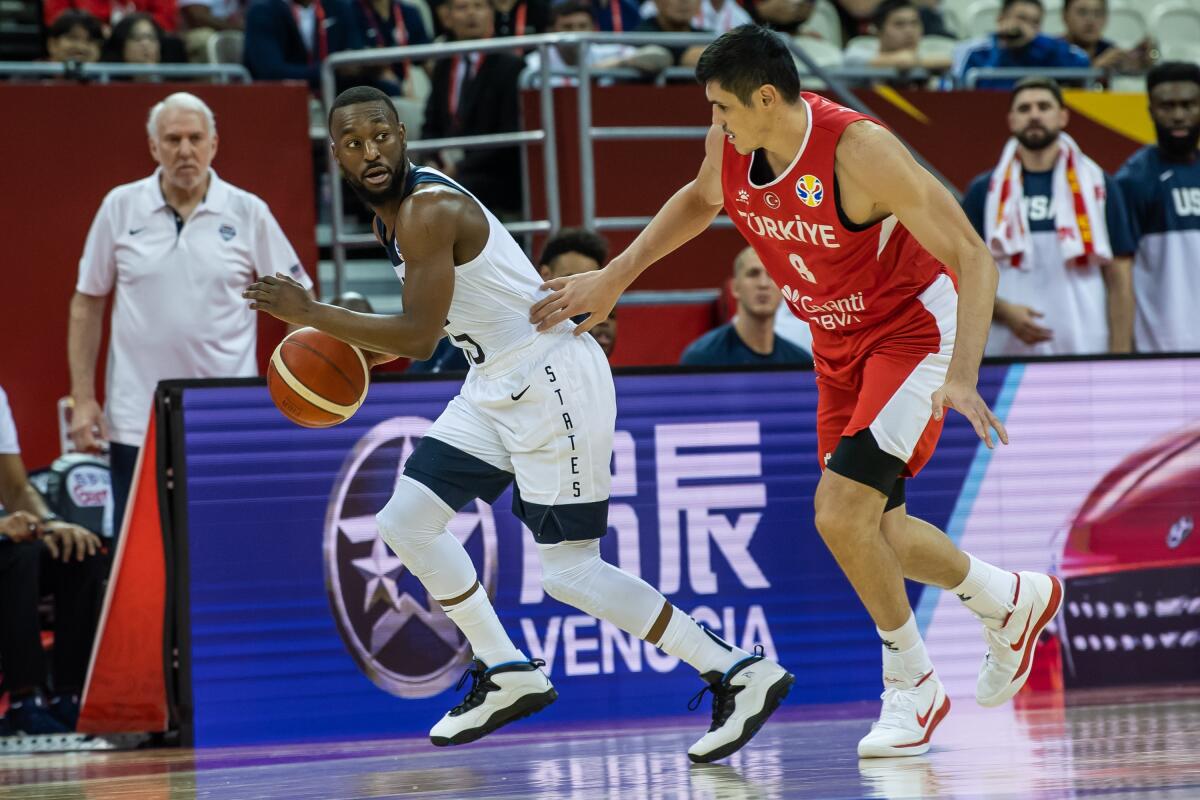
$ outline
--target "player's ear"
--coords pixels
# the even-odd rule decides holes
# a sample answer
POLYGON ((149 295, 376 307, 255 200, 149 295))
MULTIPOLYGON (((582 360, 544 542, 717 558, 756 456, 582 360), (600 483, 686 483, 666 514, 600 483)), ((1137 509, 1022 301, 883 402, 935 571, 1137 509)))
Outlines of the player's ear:
POLYGON ((766 84, 759 89, 755 97, 756 103, 761 108, 768 108, 779 101, 779 97, 777 89, 772 84, 766 84))

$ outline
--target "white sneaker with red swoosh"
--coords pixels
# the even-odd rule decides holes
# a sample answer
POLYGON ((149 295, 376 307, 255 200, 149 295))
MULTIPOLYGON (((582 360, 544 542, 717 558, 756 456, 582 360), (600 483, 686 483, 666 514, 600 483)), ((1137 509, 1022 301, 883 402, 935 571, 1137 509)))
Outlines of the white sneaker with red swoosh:
POLYGON ((937 674, 932 670, 912 681, 885 671, 885 690, 882 695, 883 706, 879 720, 872 725, 871 730, 858 744, 858 754, 860 758, 909 756, 922 754, 928 751, 933 731, 950 710, 950 701, 937 674))
POLYGON ((1063 585, 1057 577, 1035 572, 1019 572, 1017 577, 1012 610, 1004 619, 982 619, 988 650, 980 670, 977 683, 977 702, 986 707, 994 707, 1006 702, 1020 690, 1027 680, 1031 670, 1035 645, 1042 631, 1060 610, 1063 600, 1063 585))

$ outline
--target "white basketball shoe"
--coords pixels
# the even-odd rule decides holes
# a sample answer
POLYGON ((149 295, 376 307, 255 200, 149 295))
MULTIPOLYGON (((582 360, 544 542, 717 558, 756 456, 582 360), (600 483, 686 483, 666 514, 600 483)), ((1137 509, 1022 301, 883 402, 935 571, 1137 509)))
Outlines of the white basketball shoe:
POLYGON ((883 706, 879 720, 873 724, 870 731, 858 744, 858 755, 862 758, 895 757, 920 755, 928 751, 933 731, 949 712, 951 704, 940 680, 933 669, 915 679, 907 677, 899 670, 896 662, 885 659, 883 706))
POLYGON ((705 692, 711 692, 713 696, 712 723, 707 733, 689 748, 688 755, 692 762, 704 763, 722 759, 737 751, 753 737, 789 692, 795 678, 777 663, 764 657, 760 652, 739 662, 723 675, 713 672, 701 676, 709 683, 689 702, 689 710, 697 708, 705 692))
POLYGON ((988 648, 978 676, 976 697, 978 702, 985 707, 998 706, 1011 698, 1023 687, 1031 671, 1035 645, 1042 631, 1060 610, 1063 600, 1063 585, 1057 577, 1035 572, 1019 572, 1016 577, 1016 586, 1012 603, 1014 609, 1003 619, 981 618, 988 648))
POLYGON ((472 678, 472 685, 463 701, 448 712, 430 731, 431 742, 437 746, 459 745, 474 741, 513 721, 529 716, 551 704, 557 697, 557 692, 540 668, 546 663, 538 658, 530 661, 501 664, 491 668, 476 659, 455 688, 460 690, 467 677, 472 678))

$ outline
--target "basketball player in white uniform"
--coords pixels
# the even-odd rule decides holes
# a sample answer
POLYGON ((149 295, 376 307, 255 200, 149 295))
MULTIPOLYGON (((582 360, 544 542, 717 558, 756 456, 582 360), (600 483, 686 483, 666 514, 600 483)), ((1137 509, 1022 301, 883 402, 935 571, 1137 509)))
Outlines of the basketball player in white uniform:
MULTIPOLYGON (((372 353, 427 359, 444 334, 463 349, 472 366, 460 394, 452 400, 408 459, 391 500, 376 517, 381 535, 466 637, 474 650, 473 683, 465 698, 432 727, 431 738, 436 746, 470 742, 554 702, 557 695, 541 666, 516 647, 502 626, 463 546, 445 527, 458 510, 477 497, 493 503, 515 477, 513 511, 533 533, 542 562, 544 587, 549 595, 650 642, 697 669, 714 695, 712 726, 688 751, 693 762, 722 759, 746 744, 787 693, 795 678, 776 663, 724 642, 669 603, 654 587, 600 559, 599 537, 606 533, 611 451, 616 411, 612 376, 603 352, 592 337, 574 337, 570 320, 542 334, 529 321, 529 308, 544 295, 539 274, 498 220, 461 186, 435 170, 409 164, 404 130, 388 97, 373 88, 357 87, 340 94, 330 112, 331 148, 348 183, 376 213, 375 230, 402 282, 405 314, 369 315, 315 302, 288 276, 266 277, 245 292, 253 307, 291 323, 315 327, 372 353)), ((375 363, 395 356, 372 355, 375 363)))

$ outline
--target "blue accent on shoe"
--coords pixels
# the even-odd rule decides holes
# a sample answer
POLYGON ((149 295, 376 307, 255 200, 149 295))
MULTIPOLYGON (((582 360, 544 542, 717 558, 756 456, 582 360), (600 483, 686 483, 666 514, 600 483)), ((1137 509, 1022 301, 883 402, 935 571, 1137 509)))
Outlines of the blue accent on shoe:
POLYGON ((72 731, 51 715, 46 706, 45 701, 40 692, 18 700, 12 700, 7 719, 12 732, 22 732, 27 735, 39 735, 68 733, 72 731))
POLYGON ((521 665, 530 664, 531 660, 523 660, 517 661, 504 662, 499 664, 488 666, 486 671, 490 672, 501 667, 516 665, 521 665))

